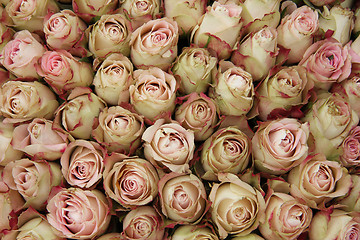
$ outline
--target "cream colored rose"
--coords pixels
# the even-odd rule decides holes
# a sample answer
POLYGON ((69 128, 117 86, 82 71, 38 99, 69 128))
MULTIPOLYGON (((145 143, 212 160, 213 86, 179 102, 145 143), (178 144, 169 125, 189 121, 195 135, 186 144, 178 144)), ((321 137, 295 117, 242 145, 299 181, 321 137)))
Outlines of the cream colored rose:
POLYGON ((21 159, 23 155, 23 153, 21 150, 17 150, 12 147, 11 142, 13 141, 14 133, 13 135, 14 125, 11 123, 5 123, 3 119, 1 119, 0 124, 0 130, 1 128, 0 137, 0 166, 6 166, 10 161, 21 159))
POLYGON ((176 229, 171 237, 171 240, 185 240, 183 239, 190 240, 220 240, 217 236, 210 228, 202 226, 196 225, 182 225, 176 229))
POLYGON ((254 96, 254 88, 253 79, 250 73, 244 70, 240 67, 235 66, 231 61, 220 61, 218 69, 214 69, 212 78, 213 84, 209 91, 209 96, 214 99, 218 106, 221 114, 239 116, 244 115, 249 112, 253 104, 254 96))
POLYGON ((106 57, 97 70, 93 80, 93 84, 95 87, 95 93, 100 97, 107 103, 111 105, 117 105, 123 102, 129 102, 130 97, 129 92, 129 88, 132 83, 133 85, 133 66, 130 60, 126 57, 122 55, 117 53, 113 53, 106 57))
POLYGON ((360 176, 356 174, 351 174, 352 185, 350 190, 345 196, 338 199, 337 199, 336 203, 341 205, 340 206, 339 208, 345 211, 350 212, 359 212, 360 210, 360 201, 359 197, 360 189, 360 176))
POLYGON ((118 0, 73 0, 72 3, 72 9, 73 7, 75 13, 79 16, 86 22, 89 24, 92 20, 104 15, 107 14, 111 14, 117 8, 118 4, 118 0))
POLYGON ((132 153, 140 146, 141 142, 141 137, 145 129, 144 119, 139 115, 123 108, 119 106, 114 106, 109 108, 104 108, 97 119, 96 125, 92 132, 92 135, 98 142, 106 147, 108 151, 113 152, 119 152, 132 153))
POLYGON ((129 43, 132 29, 130 21, 126 19, 124 15, 120 14, 112 14, 110 15, 102 15, 100 19, 96 23, 92 25, 88 28, 89 42, 89 48, 90 52, 94 54, 95 57, 106 58, 109 54, 114 53, 120 53, 129 57, 130 51, 129 43))
POLYGON ((166 124, 164 118, 156 121, 153 125, 147 128, 143 134, 142 139, 144 142, 144 157, 156 166, 165 170, 180 173, 186 173, 190 171, 189 166, 189 161, 192 160, 195 148, 194 138, 194 134, 191 130, 187 130, 178 123, 176 122, 166 124))

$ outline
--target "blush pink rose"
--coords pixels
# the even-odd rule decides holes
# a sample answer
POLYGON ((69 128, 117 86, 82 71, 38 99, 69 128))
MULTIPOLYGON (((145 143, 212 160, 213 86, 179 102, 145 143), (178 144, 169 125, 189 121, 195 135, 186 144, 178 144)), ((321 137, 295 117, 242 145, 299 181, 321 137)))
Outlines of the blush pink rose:
POLYGON ((340 160, 343 166, 348 167, 355 167, 359 165, 360 163, 360 126, 354 126, 350 131, 348 135, 344 140, 341 145, 342 151, 342 155, 340 156, 340 160))

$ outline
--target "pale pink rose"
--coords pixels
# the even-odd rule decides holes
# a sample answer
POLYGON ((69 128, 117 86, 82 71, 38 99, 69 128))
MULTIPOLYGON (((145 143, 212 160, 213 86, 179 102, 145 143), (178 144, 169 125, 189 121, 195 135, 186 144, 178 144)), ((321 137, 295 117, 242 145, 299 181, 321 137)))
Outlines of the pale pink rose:
POLYGON ((310 207, 296 200, 295 198, 288 194, 277 192, 272 192, 267 198, 266 203, 265 216, 265 220, 259 226, 260 233, 268 240, 280 240, 297 239, 300 235, 302 233, 306 231, 312 219, 312 211, 310 207))
POLYGON ((166 171, 170 171, 180 173, 186 173, 190 171, 189 166, 189 161, 191 161, 193 157, 195 148, 194 133, 190 130, 185 130, 178 122, 166 123, 164 119, 159 119, 151 126, 147 128, 143 134, 142 139, 144 142, 144 150, 145 158, 159 168, 162 168, 166 171))
POLYGON ((92 25, 87 29, 89 38, 89 42, 88 44, 90 52, 94 54, 95 57, 106 58, 109 54, 114 53, 120 53, 128 57, 130 53, 130 48, 129 43, 132 30, 131 24, 129 20, 125 18, 125 16, 121 14, 112 14, 110 15, 102 15, 100 19, 96 23, 92 25))
POLYGON ((90 189, 95 187, 99 182, 102 178, 104 169, 104 159, 106 155, 106 151, 97 143, 92 141, 80 140, 75 140, 68 145, 62 155, 60 161, 62 174, 67 182, 72 186, 77 187, 90 189))
POLYGON ((118 53, 114 53, 106 57, 97 70, 93 80, 93 84, 95 88, 95 93, 100 97, 107 103, 111 105, 118 105, 124 102, 129 102, 130 98, 129 89, 130 85, 134 83, 132 75, 133 73, 133 66, 130 60, 126 57, 118 53))
POLYGON ((13 36, 15 32, 12 28, 6 26, 4 23, 0 22, 0 37, 1 35, 0 42, 0 52, 1 52, 7 43, 11 40, 12 40, 13 36))
POLYGON ((68 134, 62 132, 52 128, 53 122, 42 118, 35 118, 32 122, 24 124, 19 125, 14 129, 12 142, 11 143, 14 149, 22 151, 36 159, 56 160, 60 158, 68 144, 68 134))
POLYGON ((185 239, 190 240, 220 240, 217 236, 209 227, 205 227, 200 225, 183 225, 177 228, 176 228, 171 237, 171 240, 181 240, 185 239))
POLYGON ((47 220, 55 229, 59 231, 61 237, 79 239, 92 239, 104 233, 108 228, 110 221, 110 209, 108 201, 103 193, 97 190, 83 190, 79 188, 69 188, 67 189, 55 188, 50 195, 47 206, 47 220))
POLYGON ((290 194, 301 201, 305 202, 309 207, 317 209, 324 209, 327 207, 327 203, 333 199, 344 196, 349 191, 352 184, 351 178, 346 169, 337 162, 327 160, 323 154, 318 154, 311 157, 290 171, 288 177, 288 182, 290 185, 290 194))
POLYGON ((130 211, 125 217, 122 222, 123 230, 121 239, 142 240, 164 240, 164 222, 163 218, 156 210, 156 209, 150 206, 142 206, 130 211))
POLYGON ((177 45, 179 36, 177 23, 173 20, 168 18, 160 18, 162 19, 151 20, 144 24, 138 28, 132 33, 130 42, 131 50, 131 59, 133 63, 137 68, 141 68, 158 67, 164 70, 168 69, 176 57, 177 55, 178 49, 177 45))
POLYGON ((336 204, 339 204, 340 206, 339 208, 345 211, 350 212, 360 212, 360 200, 359 196, 360 192, 360 175, 355 174, 351 174, 352 185, 350 191, 346 194, 347 195, 338 199, 337 198, 336 204))
POLYGON ((87 39, 85 36, 84 31, 86 30, 87 26, 73 11, 66 9, 47 17, 44 21, 43 32, 44 30, 46 42, 49 47, 54 50, 59 50, 61 49, 69 51, 72 54, 79 57, 84 57, 88 54, 86 49, 87 45, 87 39))
POLYGON ((120 210, 127 210, 137 208, 135 207, 146 205, 154 200, 158 193, 158 185, 159 177, 155 168, 149 161, 135 156, 133 157, 129 157, 125 155, 117 153, 113 153, 112 155, 106 158, 105 163, 106 163, 103 183, 106 194, 121 205, 120 210))
POLYGON ((222 128, 218 130, 205 141, 203 145, 200 157, 201 165, 204 170, 204 174, 201 176, 203 179, 215 181, 217 180, 217 176, 220 172, 238 174, 247 168, 250 161, 251 147, 251 141, 249 137, 239 129, 235 127, 231 126, 232 127, 222 128))
POLYGON ((360 126, 356 126, 351 129, 351 130, 348 134, 348 135, 341 144, 342 154, 340 157, 340 160, 343 166, 348 167, 355 167, 359 165, 360 163, 360 126))
POLYGON ((110 152, 115 152, 132 153, 140 146, 141 142, 141 137, 145 129, 145 126, 143 117, 137 114, 123 108, 119 106, 114 106, 112 107, 103 109, 96 121, 93 127, 92 135, 94 139, 104 146, 110 152))
POLYGON ((30 120, 36 118, 44 118, 49 119, 53 118, 55 111, 59 104, 56 99, 55 94, 46 86, 37 81, 31 82, 13 81, 9 81, 0 86, 0 110, 1 114, 5 117, 14 119, 14 121, 23 121, 30 120))
POLYGON ((59 11, 59 8, 55 0, 13 0, 6 4, 5 10, 13 22, 14 25, 17 30, 22 30, 26 29, 32 32, 39 31, 37 32, 42 32, 43 28, 43 24, 44 18, 48 13, 55 13, 59 11))
POLYGON ((80 17, 87 23, 89 24, 95 18, 106 14, 110 14, 114 12, 118 6, 118 0, 73 0, 72 3, 72 7, 75 13, 80 17))
POLYGON ((191 33, 190 41, 200 47, 205 47, 209 50, 211 54, 215 56, 219 59, 226 59, 230 57, 232 50, 240 36, 240 31, 243 24, 241 18, 242 7, 234 2, 226 0, 219 1, 215 1, 212 5, 207 7, 206 13, 199 19, 197 25, 193 29, 191 33))
POLYGON ((3 178, 4 182, 8 185, 10 189, 18 191, 26 201, 24 206, 27 207, 31 206, 38 210, 42 210, 45 208, 48 197, 52 187, 60 185, 62 178, 60 170, 60 164, 53 162, 39 161, 35 161, 25 158, 8 163, 5 167, 3 173, 3 178))
POLYGON ((187 129, 194 131, 195 141, 202 141, 207 139, 214 131, 214 129, 218 121, 218 110, 214 101, 202 93, 200 95, 194 92, 184 97, 177 100, 185 101, 179 105, 175 112, 175 119, 181 125, 187 129))
POLYGON ((80 62, 79 59, 73 56, 68 52, 64 50, 59 50, 57 51, 46 51, 39 60, 38 64, 36 64, 37 73, 44 78, 44 79, 52 88, 58 95, 67 95, 70 91, 76 87, 89 87, 93 80, 93 72, 91 64, 86 62, 80 62))
POLYGON ((190 174, 183 174, 171 173, 162 177, 158 183, 159 187, 159 193, 162 212, 165 216, 172 220, 182 224, 190 223, 195 224, 201 221, 201 220, 208 210, 207 206, 209 205, 205 188, 201 180, 196 175, 190 174))
POLYGON ((210 209, 211 217, 215 225, 218 229, 218 232, 221 239, 225 239, 229 234, 233 237, 242 236, 246 236, 258 227, 260 221, 264 220, 265 205, 265 201, 260 192, 247 183, 242 181, 236 175, 228 173, 220 173, 218 176, 220 183, 215 183, 212 187, 209 195, 209 199, 212 203, 210 209))
POLYGON ((307 6, 302 6, 293 11, 291 14, 287 15, 282 19, 280 24, 277 28, 277 43, 285 48, 290 49, 290 51, 287 57, 287 63, 291 64, 300 62, 306 50, 312 45, 314 36, 313 38, 314 33, 318 30, 319 24, 318 13, 307 6))
POLYGON ((14 39, 8 42, 3 49, 0 56, 0 63, 8 70, 13 74, 18 77, 29 77, 40 78, 36 71, 35 65, 39 58, 43 55, 46 50, 44 46, 34 37, 35 35, 26 30, 17 32, 14 36, 14 39))
POLYGON ((134 80, 134 84, 129 87, 130 97, 130 102, 133 106, 136 111, 143 116, 151 121, 153 121, 165 114, 171 115, 175 108, 176 92, 177 88, 177 84, 176 80, 173 75, 167 73, 159 68, 153 67, 146 70, 139 69, 134 72, 133 76, 134 80))
POLYGON ((360 239, 360 220, 359 216, 355 213, 350 213, 336 209, 333 210, 326 210, 317 212, 313 218, 309 230, 309 239, 312 240, 336 239, 343 240, 360 239))
POLYGON ((21 150, 17 150, 12 147, 11 142, 13 141, 14 133, 14 125, 11 123, 5 123, 2 119, 0 122, 0 130, 1 128, 0 135, 0 166, 6 166, 6 164, 14 160, 22 159, 23 153, 21 150))

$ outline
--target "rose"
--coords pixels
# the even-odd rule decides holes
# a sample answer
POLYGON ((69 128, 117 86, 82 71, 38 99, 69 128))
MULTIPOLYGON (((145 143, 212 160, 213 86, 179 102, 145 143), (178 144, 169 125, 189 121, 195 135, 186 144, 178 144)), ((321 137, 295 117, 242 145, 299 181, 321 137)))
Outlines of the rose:
POLYGON ((236 49, 232 55, 231 60, 236 66, 240 66, 246 71, 250 73, 254 81, 260 81, 268 74, 270 70, 275 64, 278 53, 277 42, 277 32, 275 28, 265 26, 256 32, 251 32, 249 36, 245 38, 245 39, 241 44, 239 43, 236 49))
POLYGON ((355 174, 351 174, 352 185, 350 191, 343 197, 340 198, 335 202, 341 206, 339 208, 345 211, 350 212, 359 212, 360 210, 360 201, 359 197, 360 189, 360 176, 355 174))
POLYGON ((272 192, 269 196, 266 202, 265 221, 259 225, 259 229, 261 233, 267 240, 271 240, 276 239, 276 240, 283 239, 285 240, 290 239, 297 239, 302 232, 306 231, 312 219, 312 212, 310 208, 306 205, 301 203, 294 198, 290 195, 284 193, 276 192, 272 192))
POLYGON ((213 100, 209 98, 204 94, 201 93, 200 95, 194 92, 180 99, 186 101, 176 108, 175 114, 175 119, 181 125, 187 129, 194 131, 195 141, 202 141, 207 139, 214 131, 215 125, 217 124, 218 118, 217 108, 213 100))
POLYGON ((118 5, 118 1, 116 0, 73 0, 72 3, 72 9, 73 7, 75 13, 82 18, 85 22, 90 23, 95 17, 100 16, 107 14, 109 14, 116 10, 116 9, 118 5))
POLYGON ((11 144, 13 140, 14 134, 13 129, 14 131, 14 125, 10 123, 6 123, 1 119, 0 123, 0 127, 1 131, 0 132, 0 166, 5 166, 11 161, 20 159, 23 155, 22 151, 13 148, 11 144))
POLYGON ((104 175, 104 188, 107 195, 121 205, 120 209, 125 210, 136 208, 138 206, 146 205, 154 200, 158 193, 158 187, 157 185, 159 178, 156 170, 152 164, 146 160, 135 156, 133 157, 128 157, 124 154, 114 153, 106 159, 106 163, 104 175))
POLYGON ((35 161, 25 158, 24 159, 16 160, 9 163, 5 166, 3 173, 3 178, 4 182, 8 185, 10 189, 17 190, 22 196, 25 200, 25 207, 31 206, 38 210, 42 210, 46 207, 46 202, 52 187, 57 186, 61 183, 61 179, 60 166, 58 163, 52 162, 49 163, 45 161, 35 161))
POLYGON ((194 137, 193 132, 184 128, 178 122, 169 123, 165 123, 164 118, 156 121, 153 125, 147 128, 143 134, 142 139, 144 142, 144 157, 157 167, 163 168, 167 171, 182 173, 189 172, 189 161, 192 160, 195 148, 194 137))
POLYGON ((218 130, 210 137, 204 142, 200 157, 201 165, 205 172, 202 178, 208 180, 217 180, 217 175, 221 172, 226 172, 230 173, 237 174, 241 172, 246 169, 248 165, 250 160, 251 148, 251 142, 248 136, 247 136, 240 130, 235 127, 229 127, 225 128, 221 128, 218 130))
POLYGON ((287 64, 299 63, 306 50, 312 45, 313 41, 313 34, 317 31, 319 26, 318 13, 307 6, 302 6, 293 11, 291 14, 287 15, 282 19, 280 24, 277 28, 277 34, 278 32, 277 40, 278 44, 290 50, 289 54, 287 56, 287 64))
POLYGON ((62 49, 68 51, 72 54, 79 57, 83 57, 87 55, 87 51, 85 48, 87 44, 87 39, 84 34, 85 29, 86 30, 87 26, 73 11, 65 9, 48 17, 48 18, 44 20, 43 30, 45 34, 46 43, 51 49, 58 50, 62 49))
POLYGON ((220 183, 215 183, 212 187, 209 195, 209 199, 212 203, 210 209, 211 217, 218 230, 219 235, 221 239, 225 239, 230 234, 235 236, 246 236, 258 227, 260 221, 264 218, 265 202, 263 197, 260 192, 241 180, 235 175, 228 173, 220 173, 218 176, 220 183))
POLYGON ((34 37, 37 35, 32 35, 29 31, 23 30, 15 33, 13 40, 9 41, 5 46, 2 51, 0 57, 0 63, 9 71, 13 74, 18 77, 32 77, 37 78, 39 77, 34 66, 37 61, 43 54, 46 50, 42 44, 34 37))
POLYGON ((99 240, 121 240, 122 238, 120 233, 108 233, 106 234, 105 234, 101 236, 98 238, 96 239, 99 240))
POLYGON ((190 240, 218 240, 218 238, 216 234, 209 228, 196 225, 183 225, 177 228, 176 228, 172 236, 171 235, 171 240, 181 240, 185 239, 190 240))
POLYGON ((206 93, 211 81, 211 72, 215 67, 217 62, 216 58, 211 56, 209 52, 206 48, 191 47, 187 47, 183 48, 182 52, 179 57, 175 61, 171 70, 175 77, 179 83, 179 91, 183 93, 188 94, 195 92, 199 93, 202 92, 206 93))
POLYGON ((150 206, 142 206, 130 211, 125 217, 123 221, 122 220, 123 231, 121 234, 123 238, 121 239, 125 239, 158 240, 163 239, 164 235, 164 223, 162 218, 154 208, 150 206))
POLYGON ((360 220, 358 216, 340 210, 334 209, 335 210, 321 211, 317 212, 314 217, 311 223, 309 230, 309 235, 310 239, 314 240, 329 239, 337 239, 346 240, 355 239, 359 238, 360 234, 359 230, 360 228, 360 220))
POLYGON ((89 48, 90 52, 94 54, 95 57, 106 58, 108 54, 115 53, 120 53, 128 57, 130 52, 129 43, 132 29, 130 21, 125 18, 122 14, 113 14, 111 15, 102 15, 100 19, 96 23, 92 25, 88 28, 89 42, 89 48))
POLYGON ((360 161, 360 127, 358 126, 354 126, 350 131, 348 135, 344 140, 341 145, 342 151, 342 153, 340 157, 340 160, 343 166, 348 167, 355 167, 359 165, 360 161))
POLYGON ((107 199, 104 194, 97 190, 83 190, 79 188, 70 188, 66 189, 56 188, 52 193, 49 198, 47 206, 47 219, 50 224, 61 233, 61 237, 80 239, 91 239, 104 233, 109 225, 110 219, 110 210, 107 199))
POLYGON ((347 172, 346 168, 342 167, 338 162, 327 160, 323 154, 318 154, 311 157, 290 171, 288 177, 288 183, 290 183, 290 191, 291 195, 300 200, 305 202, 309 207, 317 209, 325 209, 328 202, 334 198, 344 196, 349 191, 352 184, 351 177, 347 172))
POLYGON ((204 216, 207 211, 207 207, 208 203, 205 188, 201 180, 196 176, 192 174, 184 174, 170 173, 161 178, 158 183, 159 187, 159 193, 161 205, 162 213, 170 219, 180 223, 191 223, 195 224, 201 221, 202 217, 204 216))
POLYGON ((181 34, 185 34, 190 32, 195 25, 196 25, 198 21, 206 11, 207 3, 205 0, 195 0, 188 2, 184 0, 180 1, 166 0, 164 1, 165 17, 174 19, 178 24, 180 31, 181 29, 181 34))
POLYGON ((101 64, 96 73, 92 84, 94 85, 96 94, 109 104, 113 105, 117 105, 123 102, 129 102, 130 95, 129 94, 129 88, 132 83, 133 85, 133 80, 132 76, 133 72, 133 66, 130 60, 126 57, 120 54, 114 53, 108 56, 101 64))
POLYGON ((357 8, 354 13, 354 16, 355 18, 353 31, 355 34, 360 31, 360 8, 357 8))
POLYGON ((207 47, 209 51, 220 59, 227 59, 231 54, 231 52, 239 37, 242 24, 241 17, 242 7, 233 2, 226 0, 214 1, 213 6, 208 6, 206 12, 198 21, 197 25, 193 29, 191 33, 190 41, 200 47, 207 47), (223 24, 213 24, 221 22, 223 24))
POLYGON ((68 134, 62 132, 52 128, 53 122, 42 118, 34 118, 30 123, 26 124, 22 124, 16 127, 13 132, 12 144, 13 148, 17 150, 22 151, 36 159, 45 159, 50 161, 60 159, 68 143, 68 134))
POLYGON ((55 111, 58 105, 55 95, 48 87, 36 81, 32 82, 12 81, 8 81, 0 87, 0 111, 4 117, 11 118, 15 120, 22 121, 30 120, 37 117, 49 119, 53 117, 55 111))
POLYGON ((63 95, 68 93, 76 87, 87 87, 92 83, 93 79, 93 73, 91 64, 86 62, 81 62, 65 50, 60 50, 56 51, 46 51, 43 55, 39 60, 36 66, 37 72, 40 76, 44 77, 44 79, 52 88, 58 95, 63 95))
POLYGON ((138 113, 151 120, 152 121, 164 114, 172 113, 175 109, 176 91, 176 80, 173 75, 169 74, 158 68, 153 67, 146 70, 141 69, 134 71, 133 77, 135 83, 129 87, 130 97, 130 102, 138 113))
POLYGON ((104 149, 97 143, 92 141, 80 140, 75 140, 68 145, 60 159, 61 169, 62 174, 68 183, 72 186, 83 188, 94 188, 99 182, 102 178, 104 169, 104 160, 106 153, 104 149))
POLYGON ((12 40, 13 36, 15 31, 12 29, 8 27, 3 23, 1 21, 0 26, 0 37, 1 35, 0 42, 0 52, 1 52, 6 44, 11 40, 12 40))
POLYGON ((322 6, 331 4, 336 1, 334 0, 309 0, 310 2, 316 6, 322 6))
POLYGON ((178 50, 177 46, 178 40, 178 27, 176 22, 168 18, 160 18, 162 19, 151 20, 144 24, 138 28, 132 33, 130 42, 131 52, 131 59, 134 65, 138 68, 142 68, 157 67, 165 70, 170 67, 171 63, 173 62, 177 55, 178 50))
POLYGON ((221 114, 228 115, 232 115, 239 116, 244 115, 249 112, 253 104, 254 94, 254 90, 253 79, 249 72, 247 72, 240 67, 235 66, 232 62, 221 60, 218 68, 213 70, 213 75, 212 80, 213 84, 209 91, 209 96, 214 99, 218 106, 221 114))
POLYGON ((65 102, 57 109, 56 114, 54 121, 55 126, 60 129, 62 128, 76 138, 89 139, 91 135, 91 131, 89 131, 89 126, 91 127, 95 119, 99 114, 102 109, 105 108, 105 104, 101 98, 91 92, 90 89, 81 88, 77 88, 73 89, 66 102, 65 102))
POLYGON ((273 76, 268 76, 260 83, 256 89, 256 97, 255 103, 257 114, 259 114, 259 118, 264 121, 270 118, 280 115, 297 114, 297 108, 307 103, 311 95, 311 92, 313 88, 313 81, 308 81, 306 69, 302 66, 291 66, 283 68, 273 76))
POLYGON ((32 1, 24 0, 13 0, 8 3, 5 8, 6 12, 13 22, 13 23, 17 30, 23 30, 25 29, 33 32, 37 31, 42 32, 44 17, 50 12, 54 13, 59 11, 59 8, 55 0, 30 0, 32 1))

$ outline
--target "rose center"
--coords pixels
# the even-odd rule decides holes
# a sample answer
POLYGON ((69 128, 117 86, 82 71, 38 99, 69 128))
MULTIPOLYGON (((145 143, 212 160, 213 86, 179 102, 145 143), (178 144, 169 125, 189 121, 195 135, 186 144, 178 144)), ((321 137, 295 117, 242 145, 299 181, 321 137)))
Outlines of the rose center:
POLYGON ((125 129, 128 125, 129 124, 128 119, 125 118, 127 117, 117 117, 110 122, 110 126, 109 127, 114 130, 116 131, 120 129, 125 129))
POLYGON ((149 7, 149 6, 148 2, 144 1, 137 1, 136 4, 136 8, 141 11, 147 11, 149 7))
POLYGON ((231 74, 228 79, 227 82, 228 86, 234 89, 241 91, 245 89, 247 85, 247 81, 242 76, 235 74, 231 74))
POLYGON ((134 223, 133 225, 136 231, 138 237, 136 238, 141 238, 149 236, 151 233, 151 228, 150 224, 146 221, 141 220, 143 219, 137 219, 134 223))
POLYGON ((52 20, 54 21, 51 21, 50 30, 53 31, 61 31, 64 27, 65 26, 67 21, 62 17, 58 17, 52 20))
POLYGON ((224 142, 224 149, 226 153, 226 154, 234 156, 235 155, 237 155, 243 151, 243 149, 242 147, 236 139, 226 139, 224 142))
MULTIPOLYGON (((180 209, 186 209, 190 206, 191 202, 191 201, 187 193, 182 189, 176 189, 174 193, 175 202, 182 208, 180 209)), ((178 210, 180 210, 179 208, 178 210)))
POLYGON ((151 34, 151 39, 153 44, 154 43, 156 45, 164 45, 164 41, 165 43, 167 39, 167 34, 166 34, 162 32, 157 32, 159 31, 156 32, 151 34))

